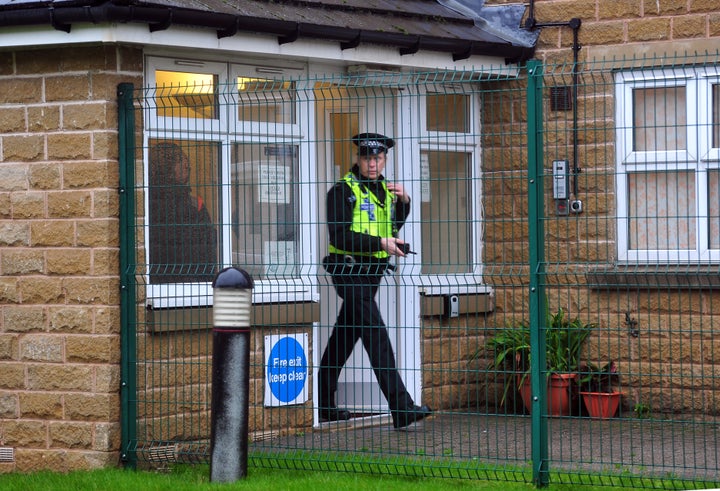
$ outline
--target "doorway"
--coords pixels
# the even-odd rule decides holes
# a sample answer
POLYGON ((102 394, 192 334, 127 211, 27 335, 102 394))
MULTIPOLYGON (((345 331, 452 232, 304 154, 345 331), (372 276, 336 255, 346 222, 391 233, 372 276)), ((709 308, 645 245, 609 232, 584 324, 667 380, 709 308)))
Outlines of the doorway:
MULTIPOLYGON (((377 132, 391 136, 396 135, 395 116, 395 97, 391 90, 331 87, 316 88, 316 106, 318 126, 318 156, 319 236, 319 248, 318 257, 323 258, 327 253, 328 241, 326 224, 325 196, 334 183, 348 172, 356 160, 356 148, 351 141, 352 136, 361 132, 377 132)), ((368 357, 359 340, 352 354, 346 363, 340 375, 336 400, 338 406, 356 414, 377 414, 389 411, 388 404, 378 385, 368 357)), ((330 277, 320 267, 318 282, 320 293, 321 315, 315 338, 314 366, 318 366, 333 328, 342 301, 337 295, 331 283, 330 277)), ((376 299, 386 325, 390 327, 389 332, 399 369, 403 368, 400 361, 407 357, 396 356, 402 348, 400 329, 394 329, 399 319, 398 284, 395 275, 386 274, 380 286, 376 299)), ((389 180, 395 179, 394 156, 390 151, 384 176, 389 180)))

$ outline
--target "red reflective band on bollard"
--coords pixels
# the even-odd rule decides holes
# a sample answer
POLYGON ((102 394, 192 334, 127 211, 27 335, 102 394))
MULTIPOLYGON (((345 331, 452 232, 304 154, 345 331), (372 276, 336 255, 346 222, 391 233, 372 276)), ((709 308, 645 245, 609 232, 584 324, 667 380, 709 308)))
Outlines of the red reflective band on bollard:
POLYGON ((249 333, 250 329, 249 328, 245 329, 233 329, 222 327, 218 327, 220 328, 213 327, 212 331, 214 332, 235 333, 249 333))

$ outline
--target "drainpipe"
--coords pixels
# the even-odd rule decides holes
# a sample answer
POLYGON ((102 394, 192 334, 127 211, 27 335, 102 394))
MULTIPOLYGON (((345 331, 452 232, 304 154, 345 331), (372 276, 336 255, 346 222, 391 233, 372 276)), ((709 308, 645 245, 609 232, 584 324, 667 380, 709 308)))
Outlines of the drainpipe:
POLYGON ((572 164, 573 183, 572 192, 576 198, 578 193, 578 175, 581 171, 578 162, 578 114, 577 109, 579 77, 578 69, 580 45, 579 42, 579 32, 582 22, 580 18, 573 18, 565 22, 547 22, 539 23, 535 18, 534 0, 530 0, 528 15, 525 25, 526 28, 531 29, 547 27, 570 27, 573 31, 573 42, 572 46, 573 54, 572 81, 572 164))

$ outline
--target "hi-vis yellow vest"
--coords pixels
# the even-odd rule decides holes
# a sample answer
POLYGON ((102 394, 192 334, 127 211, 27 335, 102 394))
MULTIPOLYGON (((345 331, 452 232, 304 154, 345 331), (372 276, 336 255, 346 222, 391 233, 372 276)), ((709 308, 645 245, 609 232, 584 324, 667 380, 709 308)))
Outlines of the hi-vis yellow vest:
MULTIPOLYGON (((349 185, 355 197, 355 200, 351 230, 355 232, 362 233, 377 237, 388 238, 393 237, 393 196, 389 191, 384 180, 380 182, 385 191, 385 202, 383 207, 378 197, 368 191, 366 187, 361 185, 353 173, 349 172, 341 179, 349 185)), ((379 251, 374 253, 345 251, 337 248, 330 244, 329 249, 330 254, 351 254, 357 256, 375 257, 381 259, 388 258, 389 254, 385 251, 379 251)))

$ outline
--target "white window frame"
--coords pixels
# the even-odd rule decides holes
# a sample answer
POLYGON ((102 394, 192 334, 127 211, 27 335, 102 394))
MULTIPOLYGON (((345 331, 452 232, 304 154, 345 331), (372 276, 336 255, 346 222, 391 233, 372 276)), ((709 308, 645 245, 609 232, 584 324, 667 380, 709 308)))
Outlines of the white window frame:
MULTIPOLYGON (((238 76, 261 78, 297 79, 299 84, 307 78, 305 66, 269 66, 147 56, 145 82, 150 87, 155 87, 155 70, 182 71, 217 75, 221 101, 217 119, 203 119, 201 125, 193 118, 158 117, 151 92, 146 99, 144 138, 144 148, 148 147, 149 140, 170 138, 186 140, 219 142, 220 151, 220 201, 218 205, 220 229, 220 260, 223 267, 232 266, 231 161, 232 147, 235 142, 252 143, 275 143, 278 139, 297 147, 301 161, 315 162, 315 151, 309 143, 316 128, 300 128, 299 122, 313 122, 307 114, 315 106, 312 100, 300 101, 303 96, 312 97, 312 91, 296 86, 295 124, 265 124, 238 120, 236 110, 237 95, 234 86, 238 76)), ((292 278, 254 280, 253 303, 278 303, 318 301, 319 297, 313 278, 317 267, 317 224, 312 220, 302 220, 297 241, 298 249, 295 255, 297 273, 292 278)), ((212 287, 210 282, 159 284, 151 284, 146 271, 147 304, 155 308, 175 308, 213 305, 212 287)), ((299 210, 317 209, 317 198, 312 188, 316 171, 315 166, 302 166, 298 168, 300 187, 297 198, 299 210)), ((145 224, 149 222, 148 196, 146 192, 145 211, 145 224)), ((145 182, 149 182, 147 165, 144 165, 145 182)), ((149 265, 149 248, 145 248, 146 261, 149 265)), ((148 162, 148 150, 144 151, 144 162, 148 162)), ((144 237, 149 237, 147 224, 144 237)))
MULTIPOLYGON (((218 76, 218 85, 223 86, 227 83, 227 79, 224 75, 227 71, 225 63, 188 59, 148 58, 145 81, 149 91, 145 96, 146 126, 145 131, 154 131, 162 133, 164 129, 171 128, 184 136, 178 137, 184 139, 196 139, 198 134, 207 135, 217 135, 226 129, 221 125, 227 120, 218 112, 218 119, 202 119, 203 123, 201 126, 195 124, 196 118, 165 117, 157 115, 157 108, 153 91, 156 86, 156 79, 155 74, 157 70, 199 73, 218 76)), ((204 135, 204 139, 209 139, 204 135)))
MULTIPOLYGON (((404 283, 411 282, 419 287, 419 292, 426 295, 472 294, 491 293, 493 288, 485 283, 483 277, 483 228, 484 220, 483 211, 481 151, 479 132, 481 118, 479 96, 472 86, 460 84, 444 84, 435 86, 431 85, 420 87, 418 117, 420 122, 419 131, 419 143, 415 161, 420 161, 422 152, 441 150, 470 154, 470 186, 468 204, 471 210, 471 224, 470 238, 472 246, 469 256, 471 270, 466 273, 421 274, 422 264, 418 260, 412 267, 409 274, 404 274, 404 283), (467 95, 469 102, 469 129, 463 133, 454 132, 432 131, 427 129, 427 94, 438 94, 445 95, 456 94, 467 95)), ((417 226, 416 236, 413 240, 416 248, 421 249, 421 229, 417 226)), ((421 202, 419 197, 414 204, 416 217, 421 215, 421 202)), ((413 180, 419 182, 414 192, 415 196, 421 197, 420 176, 413 180)))
POLYGON ((618 261, 622 263, 639 264, 668 264, 713 263, 720 262, 720 250, 708 248, 709 219, 708 215, 707 170, 718 169, 720 164, 720 148, 711 148, 712 138, 712 83, 720 83, 720 68, 696 68, 690 67, 673 70, 647 70, 616 73, 616 150, 617 236, 618 261), (695 207, 687 212, 696 218, 695 250, 681 250, 629 249, 629 213, 628 178, 633 172, 690 171, 695 175, 696 198, 695 207), (687 149, 672 151, 637 151, 633 149, 633 90, 641 88, 679 87, 686 87, 686 135, 687 149))

